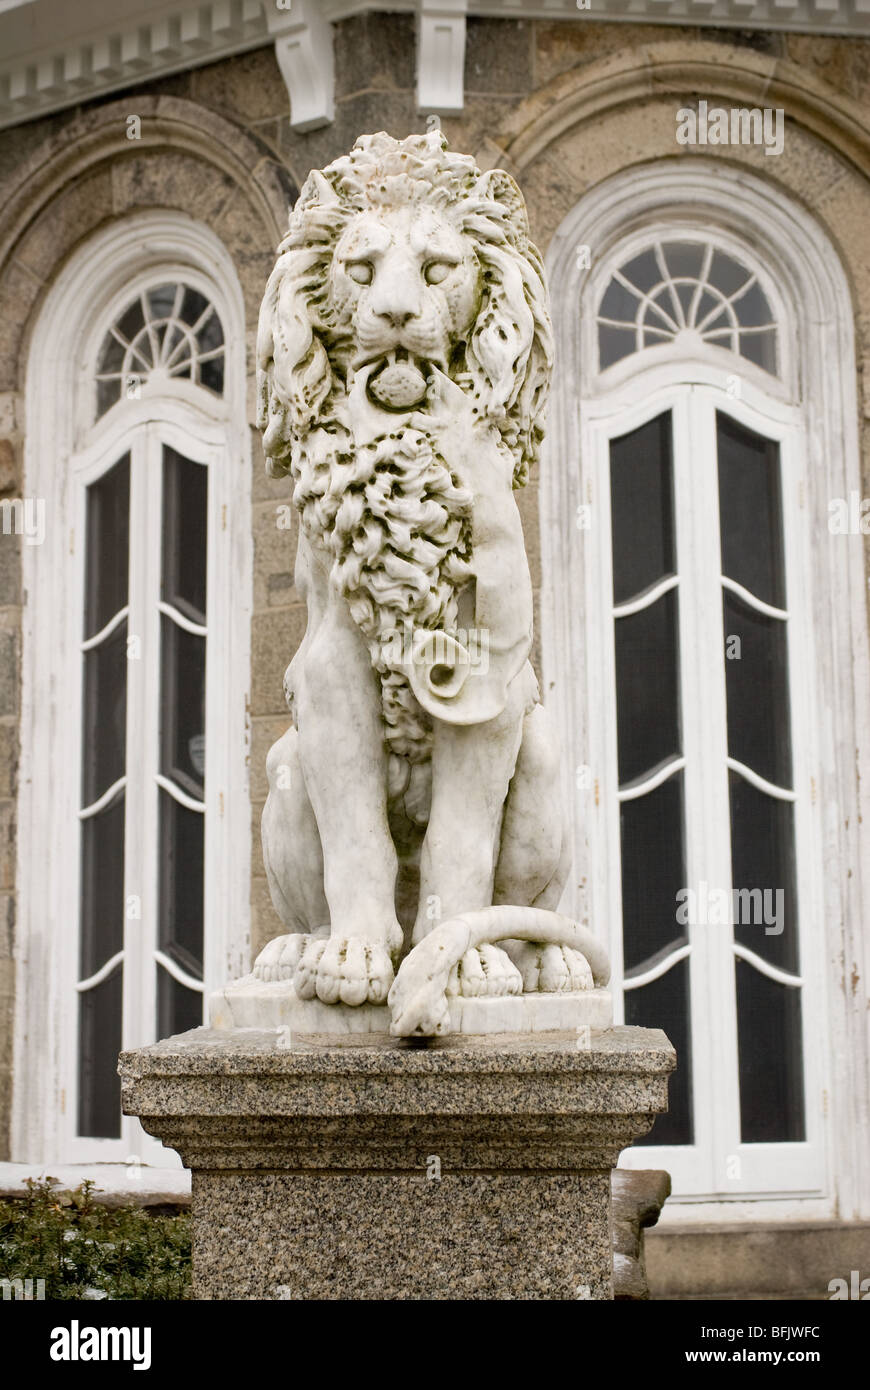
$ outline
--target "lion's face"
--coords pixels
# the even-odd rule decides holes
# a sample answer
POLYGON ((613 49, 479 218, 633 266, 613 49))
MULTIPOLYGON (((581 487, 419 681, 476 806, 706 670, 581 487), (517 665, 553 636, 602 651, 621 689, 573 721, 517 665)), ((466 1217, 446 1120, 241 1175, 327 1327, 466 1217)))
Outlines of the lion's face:
POLYGON ((262 304, 258 340, 258 416, 270 471, 279 476, 297 466, 312 429, 330 436, 337 449, 346 398, 364 381, 371 405, 396 412, 422 411, 436 366, 449 375, 472 400, 479 420, 497 429, 514 459, 513 485, 522 486, 539 451, 551 366, 551 333, 541 257, 531 241, 522 194, 508 174, 497 169, 482 173, 471 158, 450 151, 440 131, 398 140, 383 132, 360 137, 351 152, 309 176, 297 202, 262 304))
POLYGON ((481 270, 472 244, 438 209, 415 205, 363 212, 352 219, 338 240, 330 269, 328 288, 333 358, 346 370, 376 363, 376 369, 369 379, 369 392, 386 409, 406 409, 419 403, 425 394, 427 364, 436 364, 446 373, 462 354, 467 336, 477 316, 481 295, 481 270))

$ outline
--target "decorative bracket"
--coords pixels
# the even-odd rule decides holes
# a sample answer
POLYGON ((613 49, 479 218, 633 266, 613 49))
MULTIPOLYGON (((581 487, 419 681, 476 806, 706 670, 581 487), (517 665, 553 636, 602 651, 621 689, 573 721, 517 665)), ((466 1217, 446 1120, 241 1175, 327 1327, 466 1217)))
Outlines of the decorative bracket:
POLYGON ((417 39, 417 106, 420 111, 446 115, 462 113, 464 103, 464 68, 467 0, 418 0, 417 39))
POLYGON ((274 35, 276 59, 290 99, 290 124, 295 130, 308 131, 330 123, 334 120, 334 69, 332 25, 324 18, 321 5, 314 0, 293 0, 284 7, 266 8, 267 24, 270 34, 274 35))

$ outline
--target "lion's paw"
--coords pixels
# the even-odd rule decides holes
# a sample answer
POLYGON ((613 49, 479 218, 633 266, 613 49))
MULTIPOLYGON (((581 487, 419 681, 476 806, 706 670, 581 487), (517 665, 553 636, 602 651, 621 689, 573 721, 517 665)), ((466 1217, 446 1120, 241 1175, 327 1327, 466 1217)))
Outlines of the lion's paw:
POLYGON ((308 943, 328 933, 328 927, 318 929, 313 934, 293 933, 277 937, 267 943, 254 962, 253 973, 256 978, 267 983, 292 979, 301 956, 308 943))
POLYGON ((293 981, 296 994, 302 999, 318 998, 328 1004, 339 1003, 354 1006, 385 1003, 394 975, 390 953, 386 945, 354 936, 340 935, 324 940, 310 940, 302 953, 295 970, 293 981))
POLYGON ((522 976, 523 993, 541 992, 550 993, 582 991, 595 988, 591 968, 583 955, 569 946, 545 945, 515 941, 506 948, 512 961, 522 976))
POLYGON ((499 997, 522 994, 522 976, 507 954, 499 947, 485 943, 479 947, 467 950, 450 974, 447 987, 447 994, 469 997, 499 997))

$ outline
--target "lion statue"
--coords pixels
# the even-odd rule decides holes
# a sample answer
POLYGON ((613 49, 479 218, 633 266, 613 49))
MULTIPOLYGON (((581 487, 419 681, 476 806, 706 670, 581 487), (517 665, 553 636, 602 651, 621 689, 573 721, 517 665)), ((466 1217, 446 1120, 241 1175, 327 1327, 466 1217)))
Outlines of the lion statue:
POLYGON ((270 894, 288 933, 268 943, 254 965, 259 980, 291 980, 298 997, 354 1005, 391 1002, 396 1032, 443 1032, 446 1011, 429 987, 435 977, 452 994, 494 996, 534 991, 575 991, 606 979, 606 965, 592 936, 555 914, 569 865, 558 793, 557 753, 531 664, 532 588, 514 490, 524 485, 539 454, 552 362, 551 328, 541 257, 531 242, 523 198, 504 171, 481 172, 471 158, 452 152, 439 131, 398 141, 384 133, 360 137, 351 153, 310 175, 295 206, 264 296, 258 332, 258 409, 269 473, 290 476, 301 521, 295 580, 309 610, 306 634, 284 677, 293 724, 267 755, 269 793, 261 827, 270 894), (430 932, 433 940, 414 971, 410 962, 430 932), (417 998, 416 976, 428 982, 428 1004, 417 998), (393 985, 397 964, 408 952, 408 971, 393 985))

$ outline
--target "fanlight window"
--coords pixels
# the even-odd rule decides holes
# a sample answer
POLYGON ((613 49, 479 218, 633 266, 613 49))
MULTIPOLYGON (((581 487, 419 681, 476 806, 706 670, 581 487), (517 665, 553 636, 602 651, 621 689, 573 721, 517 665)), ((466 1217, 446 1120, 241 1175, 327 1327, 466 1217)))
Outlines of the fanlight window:
POLYGON ((136 399, 145 380, 187 379, 219 395, 224 393, 224 337, 222 325, 214 307, 205 296, 191 286, 176 282, 163 284, 141 292, 125 309, 105 335, 98 359, 96 416, 101 418, 124 395, 136 399))
POLYGON ((597 309, 599 367, 602 371, 635 352, 675 341, 682 332, 691 331, 707 343, 727 349, 773 374, 778 372, 777 330, 768 300, 755 274, 734 258, 707 242, 683 240, 656 242, 615 271, 597 309))

